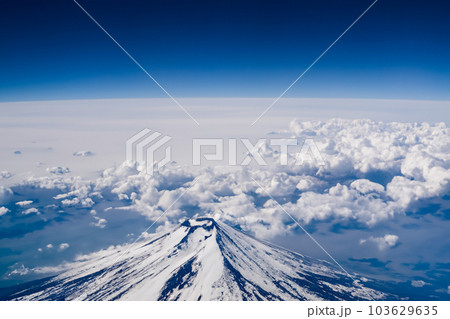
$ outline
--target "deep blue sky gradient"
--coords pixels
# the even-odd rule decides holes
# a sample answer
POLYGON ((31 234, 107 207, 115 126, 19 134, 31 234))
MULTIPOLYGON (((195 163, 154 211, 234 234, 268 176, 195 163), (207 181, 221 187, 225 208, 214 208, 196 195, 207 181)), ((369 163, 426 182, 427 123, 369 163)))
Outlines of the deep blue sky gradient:
MULTIPOLYGON (((372 0, 258 1, 210 1, 78 0, 82 5, 175 97, 276 97, 296 78, 371 4, 372 0)), ((163 92, 70 0, 46 1, 3 0, 0 4, 0 101, 63 99, 163 97, 163 92)), ((394 98, 399 99, 450 99, 450 1, 379 0, 377 4, 333 47, 286 96, 299 97, 394 98)))

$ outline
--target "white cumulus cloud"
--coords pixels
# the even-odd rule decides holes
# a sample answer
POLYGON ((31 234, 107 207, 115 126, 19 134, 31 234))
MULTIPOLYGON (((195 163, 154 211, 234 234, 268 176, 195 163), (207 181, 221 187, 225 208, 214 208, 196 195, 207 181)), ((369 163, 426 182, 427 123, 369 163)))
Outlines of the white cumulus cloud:
POLYGON ((13 175, 8 171, 3 170, 5 171, 0 171, 0 180, 3 179, 7 179, 11 177, 13 175))
POLYGON ((412 279, 411 284, 413 287, 418 287, 418 288, 422 287, 426 285, 426 284, 427 283, 422 280, 413 280, 412 279))
POLYGON ((4 215, 9 212, 11 211, 7 208, 5 207, 0 207, 0 216, 4 215))
POLYGON ((16 206, 17 205, 21 207, 25 207, 28 206, 34 202, 31 200, 24 200, 26 201, 22 201, 16 202, 16 206))
POLYGON ((71 246, 67 243, 61 243, 58 248, 58 251, 62 251, 65 250, 71 246))
POLYGON ((360 240, 360 244, 371 243, 375 244, 378 248, 380 251, 385 250, 388 248, 394 247, 397 243, 399 238, 397 235, 387 234, 382 237, 372 237, 372 236, 367 239, 362 239, 360 240))
POLYGON ((61 175, 66 174, 70 172, 70 169, 66 167, 56 166, 58 167, 53 167, 45 169, 51 174, 58 175, 61 175))
POLYGON ((35 214, 39 215, 40 214, 38 209, 34 207, 27 209, 23 211, 22 212, 23 215, 35 214))

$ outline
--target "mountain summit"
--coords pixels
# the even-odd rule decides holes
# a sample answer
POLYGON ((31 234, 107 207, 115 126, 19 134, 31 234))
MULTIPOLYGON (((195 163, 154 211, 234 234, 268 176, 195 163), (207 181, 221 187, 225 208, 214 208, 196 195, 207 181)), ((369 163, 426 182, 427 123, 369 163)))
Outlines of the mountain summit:
POLYGON ((85 256, 74 263, 68 264, 65 271, 56 276, 30 284, 10 295, 7 299, 32 300, 351 300, 384 299, 389 296, 377 290, 363 286, 365 279, 356 275, 352 279, 328 262, 313 259, 256 239, 222 223, 209 218, 188 219, 171 231, 157 234, 144 241, 113 248, 85 256))

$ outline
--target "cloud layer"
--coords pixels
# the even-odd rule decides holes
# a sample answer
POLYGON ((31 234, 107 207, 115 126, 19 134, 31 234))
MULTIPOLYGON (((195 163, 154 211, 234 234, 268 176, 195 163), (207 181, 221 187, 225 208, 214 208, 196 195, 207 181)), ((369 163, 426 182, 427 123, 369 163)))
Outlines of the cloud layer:
MULTIPOLYGON (((49 170, 52 176, 28 179, 25 183, 46 189, 57 188, 62 192, 54 198, 64 207, 90 208, 110 194, 122 203, 125 210, 137 210, 151 220, 159 219, 160 223, 174 223, 185 216, 194 215, 209 215, 236 225, 261 237, 269 238, 297 227, 284 211, 303 224, 333 220, 337 223, 356 223, 364 227, 371 227, 396 215, 414 212, 416 205, 424 200, 442 197, 449 193, 450 169, 450 148, 449 129, 443 124, 384 123, 367 120, 335 120, 308 122, 293 121, 289 129, 278 134, 298 139, 299 144, 307 138, 314 140, 325 162, 321 167, 312 162, 306 162, 301 166, 288 165, 254 166, 242 168, 228 167, 203 168, 196 170, 174 164, 164 168, 153 177, 145 175, 125 163, 115 168, 106 169, 100 178, 90 181, 64 175, 70 170, 59 166, 49 170)), ((263 156, 269 161, 281 156, 275 146, 265 145, 263 156)), ((92 226, 103 228, 107 222, 93 214, 92 226)), ((389 239, 380 238, 379 243, 389 246, 389 239)), ((0 189, 0 199, 9 193, 6 189, 0 189)), ((289 154, 290 161, 295 160, 294 154, 289 154)), ((375 243, 379 239, 364 239, 375 243)))

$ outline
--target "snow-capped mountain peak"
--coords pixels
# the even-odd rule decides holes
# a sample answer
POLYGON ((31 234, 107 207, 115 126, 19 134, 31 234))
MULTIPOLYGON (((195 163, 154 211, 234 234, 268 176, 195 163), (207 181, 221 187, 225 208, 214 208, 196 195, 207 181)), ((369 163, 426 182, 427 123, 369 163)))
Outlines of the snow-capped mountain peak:
POLYGON ((385 299, 389 295, 363 286, 361 278, 355 275, 353 280, 329 263, 313 259, 258 240, 223 223, 209 218, 188 219, 170 231, 157 234, 143 241, 109 249, 88 255, 67 266, 65 271, 54 277, 42 280, 10 295, 8 299, 45 300, 238 300, 340 300, 385 299))

